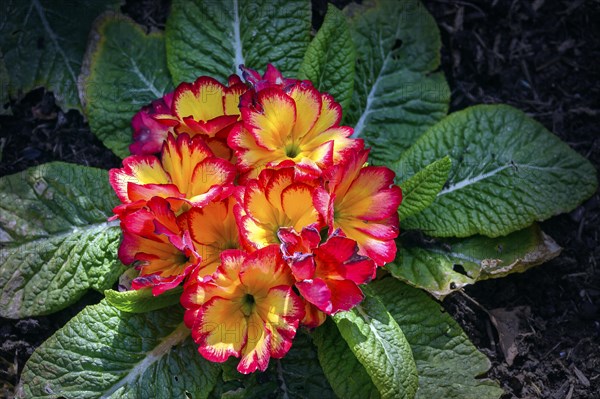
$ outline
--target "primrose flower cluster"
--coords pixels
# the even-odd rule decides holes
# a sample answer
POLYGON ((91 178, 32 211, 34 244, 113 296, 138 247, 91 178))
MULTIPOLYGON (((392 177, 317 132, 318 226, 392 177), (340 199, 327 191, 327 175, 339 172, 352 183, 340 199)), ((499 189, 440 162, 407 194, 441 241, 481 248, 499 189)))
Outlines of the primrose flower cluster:
POLYGON ((402 197, 400 188, 393 184, 394 173, 385 167, 366 166, 368 152, 362 140, 351 138, 353 128, 340 125, 342 109, 329 94, 319 92, 310 82, 285 78, 270 64, 263 76, 242 66, 244 82, 236 75, 230 77, 227 86, 205 75, 192 83, 181 83, 174 91, 147 105, 133 118, 134 142, 122 168, 109 171, 110 182, 121 202, 114 210, 124 233, 118 258, 140 271, 132 283, 133 290, 150 287, 156 296, 183 284, 182 304, 185 308, 184 321, 204 358, 221 363, 231 356, 239 357, 238 371, 245 373, 266 369, 270 358, 282 358, 288 351, 299 326, 316 327, 329 315, 355 307, 364 297, 359 286, 375 277, 376 268, 395 259, 399 220, 396 212, 402 197))

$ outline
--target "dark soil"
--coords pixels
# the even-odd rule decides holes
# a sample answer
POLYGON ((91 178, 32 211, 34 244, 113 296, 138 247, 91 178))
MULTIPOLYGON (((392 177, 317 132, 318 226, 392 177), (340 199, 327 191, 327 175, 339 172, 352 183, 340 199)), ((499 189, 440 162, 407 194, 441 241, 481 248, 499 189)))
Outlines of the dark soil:
MULTIPOLYGON (((591 0, 479 1, 426 0, 425 4, 440 26, 443 41, 442 60, 443 69, 452 89, 452 112, 479 103, 508 103, 526 112, 543 124, 599 168, 600 164, 599 113, 600 83, 600 2, 591 0)), ((600 193, 568 215, 561 215, 543 223, 542 227, 564 248, 562 254, 551 262, 520 275, 480 283, 446 299, 443 305, 459 322, 479 349, 491 359, 493 366, 488 376, 497 379, 506 391, 505 398, 600 398, 600 247, 598 237, 600 230, 600 193), (511 366, 507 362, 499 342, 510 344, 505 335, 499 335, 489 314, 497 315, 502 307, 515 317, 507 320, 517 332, 514 342, 518 351, 511 366)), ((35 165, 57 160, 105 168, 117 167, 121 163, 90 131, 82 116, 73 110, 65 114, 55 106, 52 94, 39 89, 12 104, 13 116, 0 116, 0 176, 14 173, 35 165)), ((100 301, 100 294, 91 293, 74 306, 53 315, 21 320, 0 319, 0 397, 9 397, 26 360, 36 347, 86 305, 100 301)), ((149 29, 163 29, 168 9, 168 1, 152 0, 127 1, 122 10, 149 29)), ((324 14, 326 1, 314 1, 316 11, 313 23, 318 26, 324 14)))

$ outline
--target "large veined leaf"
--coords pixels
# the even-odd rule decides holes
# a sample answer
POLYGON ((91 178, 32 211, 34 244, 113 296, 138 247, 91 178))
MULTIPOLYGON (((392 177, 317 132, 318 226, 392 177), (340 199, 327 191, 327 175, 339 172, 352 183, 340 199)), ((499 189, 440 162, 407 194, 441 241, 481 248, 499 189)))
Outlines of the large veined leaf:
POLYGON ((280 398, 279 389, 276 381, 271 379, 267 381, 263 381, 264 373, 255 373, 250 376, 248 380, 248 385, 240 386, 231 382, 227 382, 223 384, 218 383, 211 395, 208 399, 228 399, 267 398, 280 398))
POLYGON ((206 398, 215 385, 219 371, 218 365, 209 362, 199 355, 187 329, 182 322, 183 313, 180 307, 141 314, 121 312, 103 300, 99 304, 87 307, 53 335, 36 350, 26 364, 17 391, 17 396, 23 398, 41 397, 88 398, 206 398))
MULTIPOLYGON (((419 387, 416 394, 417 399, 441 398, 448 399, 496 399, 503 393, 494 381, 479 378, 490 369, 490 361, 472 345, 468 338, 451 316, 444 312, 440 305, 421 291, 391 278, 385 278, 369 284, 373 294, 380 298, 401 329, 410 345, 417 368, 419 387)), ((328 379, 338 397, 352 399, 379 398, 379 394, 365 369, 352 353, 332 323, 326 323, 313 333, 319 353, 319 360, 328 379)))
POLYGON ((398 211, 400 219, 401 220, 418 213, 427 208, 435 199, 437 195, 442 189, 447 180, 451 167, 451 161, 449 157, 445 157, 430 164, 410 178, 404 181, 400 185, 402 192, 402 201, 398 211))
POLYGON ((298 333, 293 342, 292 347, 283 359, 279 360, 273 360, 274 364, 271 367, 276 374, 279 387, 279 397, 284 398, 294 399, 312 398, 316 397, 324 399, 329 398, 336 398, 319 364, 317 356, 316 350, 307 334, 298 333))
POLYGON ((16 318, 50 313, 66 307, 76 301, 90 288, 102 291, 110 287, 124 269, 116 257, 121 234, 118 224, 107 221, 118 201, 109 184, 107 172, 99 169, 57 162, 42 165, 0 179, 0 243, 1 247, 0 272, 0 316, 16 318))
POLYGON ((259 372, 248 375, 241 375, 236 369, 239 359, 231 358, 222 365, 223 369, 222 379, 231 386, 225 389, 226 385, 218 386, 214 391, 219 391, 217 397, 232 399, 237 398, 279 398, 284 399, 327 398, 336 398, 319 364, 317 357, 316 349, 312 343, 309 334, 298 331, 289 352, 281 359, 275 359, 271 358, 269 366, 263 374, 259 372))
POLYGON ((410 176, 437 159, 449 155, 452 160, 452 167, 449 180, 430 207, 418 214, 403 221, 403 229, 419 229, 431 236, 452 236, 463 237, 475 234, 482 234, 493 237, 505 235, 528 226, 535 221, 541 221, 557 214, 570 211, 595 192, 597 186, 596 171, 590 163, 538 123, 517 109, 503 105, 480 105, 452 114, 433 127, 405 152, 396 166, 406 176, 410 176))
POLYGON ((434 71, 439 67, 441 42, 438 28, 433 18, 418 0, 379 0, 365 5, 350 5, 345 11, 350 18, 350 26, 357 53, 354 92, 349 112, 345 120, 347 124, 355 127, 354 136, 364 138, 373 149, 370 154, 372 159, 383 164, 398 160, 401 152, 408 148, 426 129, 444 117, 447 113, 450 96, 450 92, 443 73, 434 71))
POLYGON ((523 272, 534 266, 541 264, 559 255, 561 248, 535 224, 527 228, 502 237, 492 238, 479 235, 463 238, 412 240, 407 239, 412 233, 405 233, 402 248, 396 261, 385 266, 393 275, 417 287, 425 289, 437 298, 442 299, 450 293, 481 280, 503 277, 511 273, 523 272))
POLYGON ((172 89, 171 79, 166 66, 164 35, 159 32, 146 34, 141 27, 127 17, 107 13, 96 21, 90 44, 88 48, 80 82, 83 93, 82 100, 93 132, 102 140, 104 144, 119 156, 124 157, 129 155, 128 147, 132 140, 131 119, 139 109, 172 89))
POLYGON ((319 361, 328 380, 335 393, 339 398, 350 399, 380 399, 380 393, 374 385, 369 375, 350 349, 334 323, 329 318, 324 324, 315 330, 313 334, 315 343, 318 349, 318 355, 319 361))
POLYGON ((218 382, 210 397, 212 399, 239 399, 252 398, 277 397, 279 392, 279 384, 277 381, 277 376, 268 369, 265 373, 257 372, 246 375, 239 373, 236 369, 239 362, 238 358, 230 357, 227 361, 221 364, 222 372, 221 377, 223 381, 218 382))
POLYGON ((447 399, 497 399, 504 393, 496 383, 488 379, 478 378, 488 371, 491 365, 487 357, 479 352, 459 326, 443 309, 438 303, 430 298, 422 291, 406 285, 392 278, 385 278, 370 285, 374 294, 381 299, 404 333, 410 345, 417 367, 419 378, 419 388, 416 399, 442 398, 447 399))
POLYGON ((295 77, 310 40, 311 16, 310 2, 303 0, 229 0, 221 1, 199 0, 174 0, 167 23, 166 33, 168 64, 175 84, 185 81, 194 81, 199 75, 208 75, 225 82, 228 76, 239 72, 239 65, 243 64, 262 73, 268 63, 272 63, 288 77, 295 77))
POLYGON ((144 313, 174 305, 179 303, 183 288, 180 286, 167 291, 158 296, 152 295, 152 288, 147 288, 136 290, 132 290, 120 292, 111 289, 104 292, 106 299, 110 305, 124 312, 137 313, 144 313))
POLYGON ((354 81, 354 71, 356 54, 345 16, 333 5, 329 3, 323 24, 309 46, 304 57, 299 73, 299 79, 310 79, 319 91, 328 92, 346 111, 352 96, 354 81))
POLYGON ((95 0, 66 4, 61 0, 33 1, 4 0, 0 4, 0 50, 3 54, 10 78, 9 92, 14 96, 25 93, 39 86, 44 86, 53 91, 59 105, 66 109, 81 109, 78 96, 77 81, 82 63, 89 31, 95 18, 105 10, 116 9, 120 1, 95 0))
POLYGON ((417 389, 418 381, 416 368, 409 344, 399 326, 378 298, 371 296, 365 287, 367 295, 363 302, 350 311, 337 313, 333 318, 342 336, 354 354, 370 376, 373 383, 377 388, 382 398, 413 398, 417 389))

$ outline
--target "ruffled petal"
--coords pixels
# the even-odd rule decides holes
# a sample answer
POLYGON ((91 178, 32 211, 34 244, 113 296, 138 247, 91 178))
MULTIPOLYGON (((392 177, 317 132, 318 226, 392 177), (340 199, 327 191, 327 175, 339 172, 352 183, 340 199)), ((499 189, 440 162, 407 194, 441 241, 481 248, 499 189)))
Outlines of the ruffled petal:
POLYGON ((295 230, 300 231, 304 228, 319 221, 318 214, 312 203, 312 188, 306 184, 300 183, 294 183, 285 188, 282 192, 281 197, 281 202, 283 210, 286 215, 292 222, 295 230))
POLYGON ((173 96, 173 113, 181 119, 191 116, 195 121, 207 121, 219 116, 224 115, 223 99, 225 88, 222 84, 210 77, 204 76, 197 79, 193 84, 185 83, 180 84, 176 89, 173 96))
POLYGON ((248 320, 248 324, 247 341, 244 347, 241 355, 241 359, 237 367, 238 371, 243 374, 248 374, 257 370, 265 371, 268 366, 270 357, 271 332, 266 326, 264 321, 254 312, 248 320))
POLYGON ((203 140, 199 137, 190 138, 187 134, 182 134, 175 138, 170 135, 164 145, 161 159, 163 168, 169 175, 172 181, 179 189, 182 193, 187 194, 191 193, 189 187, 192 182, 192 176, 197 165, 208 158, 213 157, 213 154, 203 140))
POLYGON ((315 328, 321 325, 325 322, 327 315, 311 303, 307 301, 304 301, 305 307, 305 317, 302 319, 301 324, 310 329, 315 328))
POLYGON ((342 117, 342 109, 340 104, 336 102, 331 95, 325 93, 321 95, 321 110, 318 119, 307 133, 304 139, 311 140, 320 133, 334 126, 339 125, 342 117))
POLYGON ((129 182, 127 188, 127 194, 131 202, 141 201, 145 202, 152 197, 171 198, 182 198, 186 197, 178 189, 176 185, 172 184, 137 184, 133 182, 129 182))
POLYGON ((192 327, 192 337, 199 346, 199 353, 207 359, 216 362, 223 362, 231 356, 239 357, 248 337, 248 322, 244 314, 241 310, 239 303, 218 297, 214 297, 207 302, 202 308, 197 320, 192 327))
POLYGON ((292 132, 296 119, 296 105, 292 98, 280 90, 269 88, 257 93, 254 106, 250 108, 242 108, 241 113, 246 127, 251 134, 258 145, 270 150, 274 150, 285 146, 288 137, 292 132))
POLYGON ((329 284, 331 295, 331 304, 332 314, 342 311, 346 311, 351 309, 361 302, 364 298, 364 295, 358 286, 353 282, 349 280, 345 280, 331 281, 330 279, 329 284))
POLYGON ((395 174, 389 169, 385 167, 379 167, 369 166, 362 169, 359 175, 349 188, 344 199, 340 204, 344 212, 355 215, 364 220, 380 220, 388 217, 397 211, 402 199, 401 189, 397 186, 393 185, 395 174))
POLYGON ((238 230, 233 209, 235 203, 232 198, 228 198, 222 201, 210 203, 205 208, 199 208, 195 207, 186 212, 183 221, 195 245, 197 251, 200 255, 202 259, 201 266, 207 268, 204 274, 212 274, 220 262, 220 254, 224 251, 230 249, 236 249, 241 247, 238 230))
MULTIPOLYGON (((394 239, 398 234, 398 229, 386 224, 370 223, 364 228, 357 227, 352 224, 344 225, 340 225, 345 234, 357 242, 359 247, 359 254, 367 256, 373 259, 379 267, 394 260, 396 255, 396 244, 394 239)), ((356 224, 364 224, 358 220, 356 224)))
POLYGON ((111 169, 109 172, 109 181, 115 192, 121 201, 125 203, 132 202, 128 196, 128 183, 132 182, 140 185, 147 184, 168 184, 172 182, 169 177, 162 167, 159 160, 154 156, 145 155, 143 156, 132 156, 128 157, 123 160, 123 168, 119 169, 111 169))
POLYGON ((223 159, 212 157, 197 164, 191 177, 191 181, 189 186, 188 197, 192 203, 198 204, 198 206, 202 206, 216 197, 209 193, 214 193, 214 188, 219 187, 224 188, 230 191, 236 174, 235 166, 223 159))
POLYGON ((319 117, 322 107, 321 95, 312 85, 296 84, 287 94, 294 100, 296 108, 296 120, 293 126, 290 137, 293 142, 299 142, 311 129, 319 117))
POLYGON ((257 297, 266 297, 270 288, 274 286, 288 285, 289 286, 293 285, 294 280, 289 269, 283 259, 280 251, 278 245, 271 245, 249 254, 244 263, 240 275, 240 279, 245 286, 253 287, 253 291, 257 297))
POLYGON ((267 297, 262 300, 257 300, 256 311, 266 323, 266 327, 271 331, 271 357, 276 358, 281 358, 288 352, 291 347, 300 320, 304 318, 304 305, 301 299, 295 294, 290 286, 278 286, 270 289, 267 297))
POLYGON ((316 278, 312 280, 307 280, 296 283, 296 287, 303 298, 314 305, 322 311, 328 314, 332 314, 332 304, 331 302, 332 294, 327 284, 321 279, 316 278))

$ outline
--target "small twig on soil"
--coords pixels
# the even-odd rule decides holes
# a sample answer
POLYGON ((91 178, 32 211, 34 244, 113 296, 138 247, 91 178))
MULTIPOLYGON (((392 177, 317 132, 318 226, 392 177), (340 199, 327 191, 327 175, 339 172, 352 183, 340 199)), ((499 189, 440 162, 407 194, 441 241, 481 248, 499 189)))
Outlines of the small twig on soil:
POLYGON ((581 383, 583 385, 586 387, 590 387, 591 384, 590 383, 589 379, 584 375, 582 371, 578 369, 575 365, 572 365, 573 371, 575 374, 577 378, 581 383))
POLYGON ((551 59, 538 67, 536 67, 536 72, 539 72, 548 67, 554 64, 559 61, 560 61, 561 57, 562 56, 558 56, 556 57, 551 59))
POLYGON ((564 11, 556 13, 560 15, 564 14, 567 15, 571 14, 574 10, 580 7, 585 1, 586 0, 578 0, 576 1, 571 3, 567 9, 564 11))
POLYGON ((463 296, 474 304, 491 317, 491 315, 489 311, 478 302, 467 294, 462 290, 457 291, 463 296))
POLYGON ((590 156, 591 155, 595 148, 597 139, 594 139, 591 144, 589 149, 585 156, 588 160, 590 156))
POLYGON ((566 398, 567 387, 573 384, 571 384, 569 379, 568 379, 560 386, 558 390, 555 391, 551 397, 553 399, 559 399, 566 398))
POLYGON ((489 318, 486 321, 486 331, 491 345, 489 346, 495 350, 497 349, 496 344, 496 343, 492 329, 492 324, 489 318))
POLYGON ((559 365, 568 376, 572 377, 572 373, 570 369, 566 367, 560 359, 556 359, 556 363, 559 364, 559 365))
POLYGON ((474 304, 484 312, 487 314, 488 318, 486 325, 486 330, 488 337, 490 341, 490 347, 497 350, 496 342, 494 336, 493 332, 491 327, 493 323, 491 321, 493 317, 491 313, 482 305, 462 290, 457 291, 464 297, 474 304))
POLYGON ((522 70, 525 75, 535 99, 538 102, 540 102, 540 99, 532 79, 529 70, 525 61, 526 60, 521 60, 521 66, 522 70))
POLYGON ((535 390, 539 398, 540 396, 541 398, 542 393, 541 389, 540 389, 532 380, 531 385, 535 390))
POLYGON ((576 273, 567 274, 561 277, 562 280, 566 280, 571 278, 586 277, 590 274, 587 272, 578 272, 576 273))
POLYGON ((565 395, 565 399, 572 399, 572 397, 574 389, 574 385, 572 384, 571 384, 568 392, 566 396, 565 395))
POLYGON ((541 360, 545 359, 547 356, 560 346, 563 342, 561 339, 554 347, 553 347, 543 355, 540 359, 541 360))

